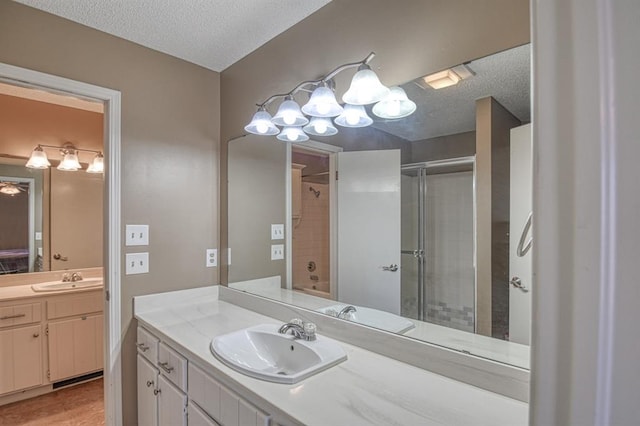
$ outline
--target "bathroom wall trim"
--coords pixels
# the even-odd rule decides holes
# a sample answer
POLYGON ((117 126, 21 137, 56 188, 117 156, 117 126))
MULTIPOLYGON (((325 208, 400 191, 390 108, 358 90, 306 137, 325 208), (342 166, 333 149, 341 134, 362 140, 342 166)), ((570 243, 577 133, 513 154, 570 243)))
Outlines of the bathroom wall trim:
POLYGON ((104 149, 107 166, 105 173, 105 215, 107 219, 104 223, 105 304, 104 308, 106 337, 104 360, 105 379, 104 383, 105 419, 107 425, 122 425, 122 397, 121 374, 121 310, 120 281, 121 264, 120 260, 121 226, 120 220, 121 214, 121 162, 121 93, 118 91, 28 69, 0 63, 0 80, 13 84, 21 84, 104 101, 104 149))

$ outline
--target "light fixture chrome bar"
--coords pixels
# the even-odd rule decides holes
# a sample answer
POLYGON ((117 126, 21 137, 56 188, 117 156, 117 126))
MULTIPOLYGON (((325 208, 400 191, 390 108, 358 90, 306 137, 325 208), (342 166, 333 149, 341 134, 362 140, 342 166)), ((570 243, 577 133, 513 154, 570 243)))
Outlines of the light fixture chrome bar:
POLYGON ((61 150, 73 150, 77 151, 90 152, 98 154, 102 154, 102 151, 88 149, 80 148, 75 147, 72 143, 67 143, 61 146, 57 146, 44 144, 39 144, 36 146, 40 147, 51 148, 61 150))
POLYGON ((366 65, 375 57, 375 53, 371 52, 367 57, 360 61, 341 65, 323 77, 317 80, 310 80, 301 82, 288 93, 278 94, 272 95, 263 102, 255 105, 260 108, 266 108, 270 103, 276 99, 294 95, 306 86, 312 85, 316 85, 327 82, 341 72, 347 69, 361 66, 362 65, 366 65))

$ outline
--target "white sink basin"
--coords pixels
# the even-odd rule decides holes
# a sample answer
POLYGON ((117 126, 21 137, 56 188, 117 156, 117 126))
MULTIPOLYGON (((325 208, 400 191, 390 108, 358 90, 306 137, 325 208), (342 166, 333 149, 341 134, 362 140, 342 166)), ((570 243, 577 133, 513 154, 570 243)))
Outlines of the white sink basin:
MULTIPOLYGON (((415 324, 410 320, 394 314, 376 309, 363 307, 353 305, 357 311, 348 313, 340 318, 387 331, 402 334, 415 327, 415 324)), ((336 317, 343 308, 350 305, 344 304, 338 304, 319 309, 316 311, 336 317)))
POLYGON ((216 337, 211 343, 211 352, 223 363, 239 372, 252 377, 272 382, 292 384, 333 366, 347 359, 346 351, 335 341, 319 335, 315 341, 307 341, 296 339, 291 334, 278 334, 279 325, 270 324, 262 324, 216 337))
POLYGON ((73 282, 69 282, 57 281, 35 284, 31 286, 33 291, 38 292, 51 292, 67 290, 80 289, 99 287, 103 286, 103 278, 86 278, 79 281, 73 282))

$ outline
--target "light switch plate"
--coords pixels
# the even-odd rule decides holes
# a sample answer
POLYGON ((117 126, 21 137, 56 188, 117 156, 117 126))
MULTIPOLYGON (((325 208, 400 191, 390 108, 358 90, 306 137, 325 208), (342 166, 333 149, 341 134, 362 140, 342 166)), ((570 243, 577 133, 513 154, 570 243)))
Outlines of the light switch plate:
POLYGON ((271 260, 280 260, 284 259, 284 245, 280 244, 278 245, 271 245, 271 260))
POLYGON ((149 225, 126 225, 126 231, 125 246, 145 246, 149 244, 149 225))
POLYGON ((271 227, 271 239, 274 240, 280 240, 284 239, 284 224, 272 224, 271 227))
POLYGON ((207 249, 206 252, 206 267, 216 267, 218 262, 217 261, 217 249, 207 249))
POLYGON ((149 273, 149 253, 145 252, 141 253, 126 253, 126 275, 149 273))

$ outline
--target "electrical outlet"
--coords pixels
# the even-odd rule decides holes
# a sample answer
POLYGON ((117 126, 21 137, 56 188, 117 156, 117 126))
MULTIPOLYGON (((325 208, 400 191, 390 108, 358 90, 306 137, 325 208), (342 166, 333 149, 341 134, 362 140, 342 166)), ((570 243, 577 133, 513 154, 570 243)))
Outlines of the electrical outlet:
POLYGON ((271 245, 271 260, 280 260, 284 259, 284 245, 280 244, 278 245, 271 245))
POLYGON ((126 235, 125 242, 126 246, 145 246, 149 244, 149 225, 126 225, 126 235))
POLYGON ((274 240, 280 240, 284 239, 284 224, 272 224, 271 227, 271 239, 274 240))
POLYGON ((149 253, 146 252, 142 253, 126 253, 126 275, 149 273, 149 253))
POLYGON ((216 267, 217 265, 217 249, 207 249, 206 252, 206 264, 205 262, 206 267, 216 267))

